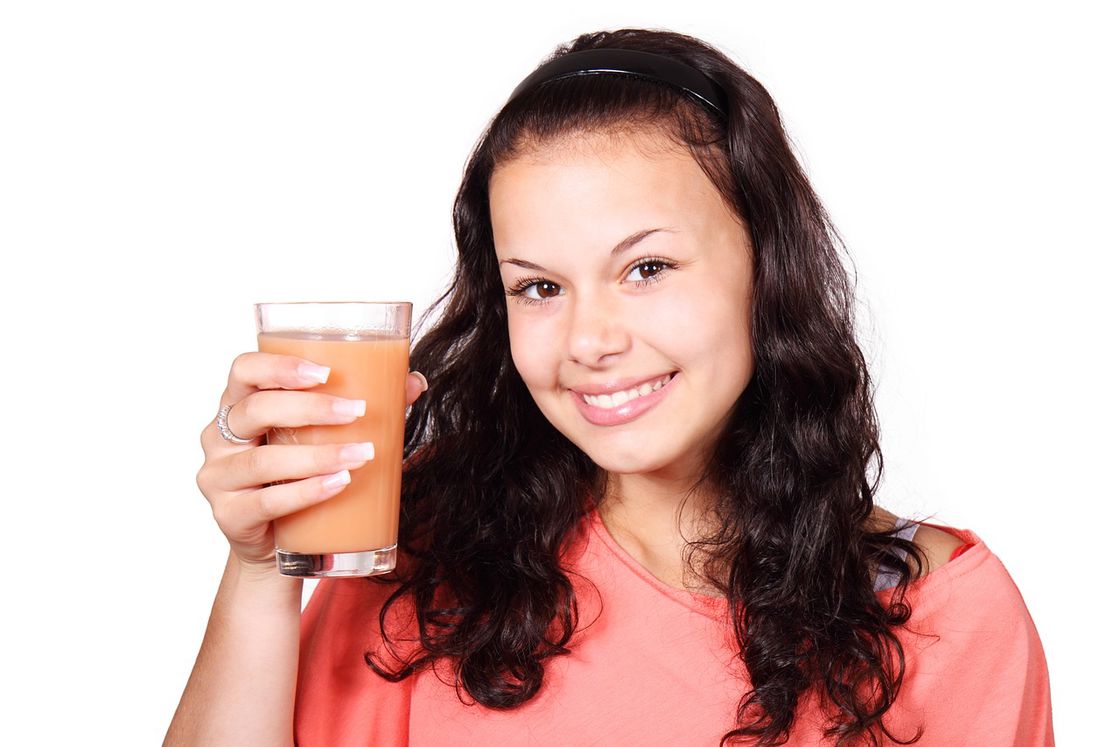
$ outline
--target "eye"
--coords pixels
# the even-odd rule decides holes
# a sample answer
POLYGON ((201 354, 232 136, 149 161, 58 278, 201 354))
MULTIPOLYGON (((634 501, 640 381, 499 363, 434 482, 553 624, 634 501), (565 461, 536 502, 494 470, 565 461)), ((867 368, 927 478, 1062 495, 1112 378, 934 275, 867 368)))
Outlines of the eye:
POLYGON ((659 281, 665 269, 676 267, 667 261, 654 258, 644 258, 634 265, 628 274, 627 278, 641 285, 659 281), (639 277, 631 277, 637 272, 639 277))
POLYGON ((539 278, 525 278, 517 281, 515 287, 507 290, 507 294, 519 302, 529 304, 537 304, 544 303, 548 300, 561 294, 561 289, 559 285, 550 281, 539 278), (531 292, 535 290, 535 294, 531 292))

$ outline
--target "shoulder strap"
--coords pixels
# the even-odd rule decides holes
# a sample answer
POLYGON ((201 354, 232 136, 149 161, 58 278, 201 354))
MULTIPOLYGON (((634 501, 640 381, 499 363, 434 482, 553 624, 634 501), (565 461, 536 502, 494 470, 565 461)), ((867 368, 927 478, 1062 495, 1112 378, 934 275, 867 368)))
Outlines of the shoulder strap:
POLYGON ((915 535, 920 526, 919 522, 912 522, 904 518, 900 517, 895 521, 895 530, 893 534, 898 537, 912 542, 915 535))
MULTIPOLYGON (((876 592, 892 588, 898 584, 899 574, 892 570, 880 567, 876 577, 874 588, 876 592)), ((895 523, 895 531, 891 534, 902 539, 912 541, 921 524, 899 517, 895 523)), ((901 559, 906 559, 906 554, 896 547, 892 552, 901 559)))

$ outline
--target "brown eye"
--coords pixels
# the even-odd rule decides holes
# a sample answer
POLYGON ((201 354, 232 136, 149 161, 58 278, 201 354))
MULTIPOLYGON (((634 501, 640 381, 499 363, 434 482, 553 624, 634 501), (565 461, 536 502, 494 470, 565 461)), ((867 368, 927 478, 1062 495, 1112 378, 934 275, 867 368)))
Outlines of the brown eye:
POLYGON ((537 278, 522 279, 515 287, 506 292, 518 302, 531 305, 536 304, 542 304, 555 297, 563 295, 562 287, 553 282, 537 278))
POLYGON ((661 280, 664 274, 666 269, 675 269, 677 266, 667 261, 652 258, 649 258, 638 261, 635 265, 632 265, 627 275, 627 279, 640 285, 643 285, 661 280), (639 277, 634 277, 636 272, 639 277))

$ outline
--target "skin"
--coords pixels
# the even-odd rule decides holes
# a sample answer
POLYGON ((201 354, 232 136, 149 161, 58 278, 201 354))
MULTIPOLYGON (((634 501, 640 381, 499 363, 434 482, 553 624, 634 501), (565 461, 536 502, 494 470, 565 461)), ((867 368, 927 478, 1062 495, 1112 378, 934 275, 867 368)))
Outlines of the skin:
MULTIPOLYGON (((360 417, 350 401, 307 390, 322 382, 325 374, 314 362, 284 355, 250 352, 235 358, 219 406, 232 405, 227 422, 232 433, 255 441, 238 445, 222 439, 212 419, 200 435, 205 460, 197 476, 197 484, 211 507, 215 519, 231 548, 199 654, 165 738, 164 745, 235 744, 291 745, 298 660, 302 579, 279 576, 275 568, 272 520, 335 496, 345 485, 331 483, 330 476, 363 468, 370 459, 350 453, 346 445, 264 445, 262 437, 269 429, 348 423, 360 417)), ((411 405, 428 386, 421 373, 411 372, 406 380, 406 405, 411 405)))
MULTIPOLYGON (((676 587, 711 593, 683 559, 688 542, 703 533, 707 500, 703 493, 687 494, 755 369, 749 329, 753 250, 748 230, 686 148, 655 132, 578 134, 525 147, 519 155, 495 168, 490 184, 491 222, 506 297, 512 358, 533 399, 551 423, 609 474, 607 495, 600 509, 601 519, 621 546, 658 578, 676 587), (633 377, 652 378, 676 371, 672 389, 658 405, 628 423, 604 426, 586 420, 570 391, 633 377), (644 234, 644 238, 618 253, 612 251, 621 241, 644 234)), ((945 561, 956 538, 925 526, 918 535, 927 541, 933 567, 945 561)), ((879 511, 874 520, 889 521, 891 515, 879 511)))
POLYGON ((653 573, 674 586, 689 585, 680 551, 701 530, 706 501, 702 495, 684 498, 754 371, 749 329, 752 253, 748 231, 687 150, 657 133, 619 133, 576 136, 531 149, 497 168, 490 182, 491 216, 502 280, 509 293, 526 280, 541 281, 507 300, 512 358, 532 397, 550 422, 608 473, 608 494, 600 510, 604 522, 621 545, 653 573), (676 371, 672 389, 658 405, 629 423, 607 426, 592 424, 582 415, 570 389, 635 377, 653 378, 676 371), (659 228, 617 255, 611 250, 623 240, 659 228), (528 269, 518 263, 531 263, 544 269, 528 269))

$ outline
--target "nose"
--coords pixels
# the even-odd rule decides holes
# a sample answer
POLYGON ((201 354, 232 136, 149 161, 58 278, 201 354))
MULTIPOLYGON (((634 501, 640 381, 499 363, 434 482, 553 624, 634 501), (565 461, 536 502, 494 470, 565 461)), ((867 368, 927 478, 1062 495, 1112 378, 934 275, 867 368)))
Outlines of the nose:
POLYGON ((601 295, 597 297, 586 297, 569 302, 567 310, 569 314, 567 335, 568 353, 571 360, 590 367, 599 367, 610 362, 610 357, 626 352, 632 342, 624 315, 606 298, 601 295))

